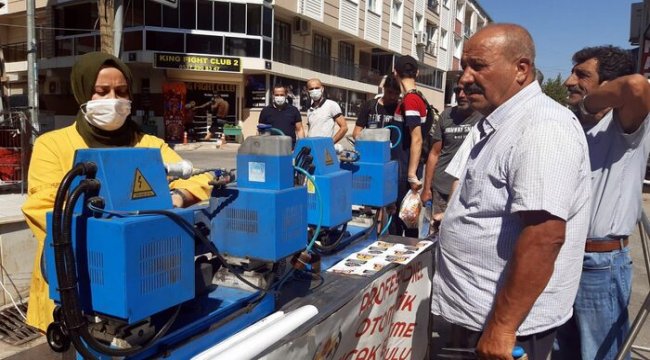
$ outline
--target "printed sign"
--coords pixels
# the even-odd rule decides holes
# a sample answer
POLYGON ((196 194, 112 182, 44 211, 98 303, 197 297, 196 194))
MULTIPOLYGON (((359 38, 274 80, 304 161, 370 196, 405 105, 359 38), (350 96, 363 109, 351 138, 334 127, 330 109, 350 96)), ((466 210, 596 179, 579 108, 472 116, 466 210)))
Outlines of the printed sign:
POLYGON ((260 182, 264 183, 265 181, 265 163, 261 162, 250 162, 248 163, 249 177, 249 181, 254 182, 260 182))
POLYGON ((426 353, 429 336, 428 322, 430 310, 430 299, 433 258, 431 251, 425 251, 408 264, 399 266, 386 272, 376 279, 339 310, 326 318, 301 336, 290 341, 263 356, 262 359, 325 359, 330 360, 383 359, 423 359, 426 353))
POLYGON ((132 193, 131 198, 134 199, 139 199, 151 197, 155 197, 156 195, 152 188, 139 169, 136 168, 132 193))
POLYGON ((154 53, 154 68, 160 68, 214 72, 241 72, 241 59, 233 57, 194 55, 167 53, 154 53))

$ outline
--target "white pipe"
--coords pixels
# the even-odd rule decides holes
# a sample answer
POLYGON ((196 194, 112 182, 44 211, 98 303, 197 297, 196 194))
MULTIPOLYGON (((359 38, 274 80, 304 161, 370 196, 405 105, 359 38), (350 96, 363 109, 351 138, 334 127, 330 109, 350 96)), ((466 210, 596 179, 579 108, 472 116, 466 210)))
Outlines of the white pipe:
POLYGON ((248 327, 229 337, 217 344, 193 357, 192 360, 206 360, 211 359, 234 344, 256 333, 263 328, 274 323, 285 316, 284 311, 278 311, 262 319, 248 327))
POLYGON ((267 325, 252 336, 248 337, 210 358, 212 360, 216 360, 251 359, 258 355, 270 346, 277 342, 310 319, 318 314, 318 309, 312 305, 306 305, 287 314, 282 318, 274 322, 271 326, 267 325))

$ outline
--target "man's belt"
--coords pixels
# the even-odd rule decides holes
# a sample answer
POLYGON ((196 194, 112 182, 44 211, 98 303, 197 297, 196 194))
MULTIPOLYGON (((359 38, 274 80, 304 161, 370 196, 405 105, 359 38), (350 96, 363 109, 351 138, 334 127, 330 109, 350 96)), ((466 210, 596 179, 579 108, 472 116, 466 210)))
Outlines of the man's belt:
POLYGON ((587 239, 585 246, 585 252, 609 252, 617 250, 621 250, 628 246, 628 237, 621 237, 617 239, 587 239))

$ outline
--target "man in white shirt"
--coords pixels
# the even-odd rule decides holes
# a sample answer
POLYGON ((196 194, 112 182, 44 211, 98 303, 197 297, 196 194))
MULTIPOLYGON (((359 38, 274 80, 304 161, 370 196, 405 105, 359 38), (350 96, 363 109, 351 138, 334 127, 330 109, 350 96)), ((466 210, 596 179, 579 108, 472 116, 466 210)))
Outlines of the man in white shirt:
POLYGON ((335 144, 344 137, 348 129, 346 121, 338 104, 332 100, 328 99, 324 96, 324 88, 319 79, 314 78, 307 81, 307 87, 312 103, 307 112, 308 130, 308 137, 332 137, 335 144), (335 124, 339 126, 339 130, 335 132, 335 124))
POLYGON ((484 116, 476 125, 480 138, 471 150, 459 182, 459 188, 452 195, 442 223, 433 284, 432 311, 450 323, 457 338, 451 339, 454 346, 475 347, 480 359, 511 359, 514 345, 522 346, 531 360, 544 359, 550 354, 557 327, 569 319, 580 279, 581 265, 589 219, 590 173, 588 148, 582 129, 574 114, 544 94, 535 79, 535 48, 530 34, 520 26, 512 24, 495 24, 483 28, 465 43, 462 59, 463 73, 459 82, 472 107, 484 116))

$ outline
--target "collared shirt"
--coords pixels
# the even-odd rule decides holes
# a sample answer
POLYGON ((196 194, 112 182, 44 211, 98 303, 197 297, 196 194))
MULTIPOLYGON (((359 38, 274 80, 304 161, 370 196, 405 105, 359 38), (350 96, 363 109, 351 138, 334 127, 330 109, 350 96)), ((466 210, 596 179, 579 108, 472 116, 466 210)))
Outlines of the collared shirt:
POLYGON ((323 98, 319 102, 312 105, 307 112, 307 120, 309 128, 307 137, 333 137, 335 133, 335 119, 342 114, 339 104, 332 100, 323 98))
POLYGON ((590 153, 592 187, 591 222, 588 238, 603 238, 609 236, 627 236, 631 234, 641 214, 642 206, 641 196, 643 180, 645 175, 648 155, 650 151, 650 127, 649 122, 650 114, 645 118, 642 124, 634 133, 626 134, 618 121, 613 120, 613 111, 610 112, 594 126, 585 130, 590 153))
POLYGON ((528 211, 545 211, 566 221, 566 238, 554 265, 554 271, 548 284, 517 331, 518 335, 535 334, 561 325, 571 317, 573 304, 580 277, 589 217, 590 173, 587 144, 580 124, 572 113, 542 93, 537 82, 533 82, 487 116, 484 123, 487 136, 477 142, 471 151, 460 180, 460 185, 451 198, 441 226, 440 243, 434 280, 432 311, 451 322, 475 331, 482 330, 493 307, 496 295, 508 276, 506 268, 523 228, 519 212, 528 211))
POLYGON ((296 107, 286 104, 284 106, 278 107, 274 104, 272 104, 263 108, 260 114, 259 123, 271 125, 274 128, 281 130, 286 135, 291 137, 294 145, 296 141, 296 124, 301 122, 302 118, 300 113, 296 107))

